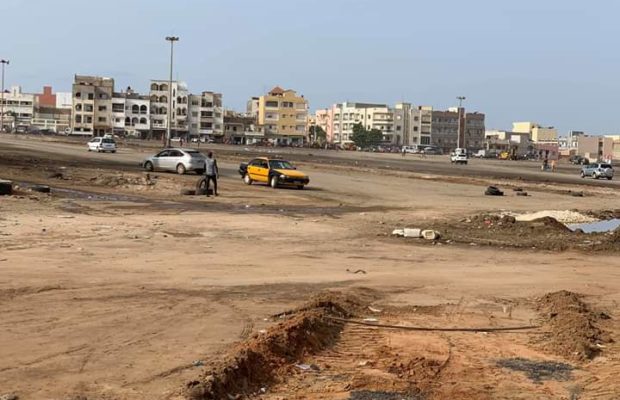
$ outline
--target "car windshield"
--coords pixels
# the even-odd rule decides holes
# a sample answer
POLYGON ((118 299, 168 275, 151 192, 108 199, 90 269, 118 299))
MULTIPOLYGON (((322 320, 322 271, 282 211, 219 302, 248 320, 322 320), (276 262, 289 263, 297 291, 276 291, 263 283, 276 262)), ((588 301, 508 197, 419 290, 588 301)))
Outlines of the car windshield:
POLYGON ((201 153, 197 151, 186 151, 187 154, 194 158, 204 158, 204 155, 201 153))
POLYGON ((279 160, 269 160, 269 165, 271 169, 294 169, 293 165, 288 162, 289 161, 279 160))
POLYGON ((113 139, 105 138, 101 141, 104 143, 113 144, 115 143, 113 139))

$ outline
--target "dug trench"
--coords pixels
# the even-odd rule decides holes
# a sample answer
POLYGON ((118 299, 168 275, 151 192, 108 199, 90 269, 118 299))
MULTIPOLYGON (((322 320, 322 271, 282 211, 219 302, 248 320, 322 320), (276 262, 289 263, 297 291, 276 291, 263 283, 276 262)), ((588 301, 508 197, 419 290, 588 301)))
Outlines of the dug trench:
MULTIPOLYGON (((600 345, 613 343, 608 330, 609 314, 594 311, 578 294, 565 291, 550 293, 536 299, 523 299, 517 303, 535 313, 538 325, 520 332, 520 317, 511 320, 508 332, 494 324, 495 331, 491 328, 474 328, 470 331, 442 331, 441 325, 449 324, 458 305, 444 304, 430 307, 392 306, 384 303, 385 299, 369 289, 358 288, 347 292, 323 292, 301 308, 271 316, 278 322, 267 331, 259 332, 232 348, 228 355, 209 365, 200 377, 187 383, 182 396, 190 400, 237 399, 258 398, 268 400, 300 399, 385 400, 440 400, 458 398, 492 399, 509 392, 539 398, 568 398, 579 384, 571 372, 577 369, 588 370, 588 363, 603 351, 600 345), (435 327, 426 331, 418 331, 412 324, 435 327), (398 325, 387 328, 391 322, 398 325), (365 318, 370 313, 374 318, 365 318)), ((471 327, 485 320, 476 312, 461 316, 471 327)))
MULTIPOLYGON (((551 217, 544 217, 529 221, 517 221, 515 217, 496 213, 481 213, 457 220, 421 221, 399 222, 400 225, 421 227, 439 232, 440 236, 437 240, 429 241, 417 240, 420 244, 449 245, 487 246, 502 248, 533 249, 552 251, 566 251, 620 253, 620 229, 616 229, 610 232, 586 233, 579 231, 573 231, 564 224, 551 217)), ((615 218, 620 214, 619 210, 608 210, 610 211, 592 212, 588 214, 594 217, 606 219, 615 218)), ((377 230, 377 236, 389 234, 385 230, 381 231, 377 230)))

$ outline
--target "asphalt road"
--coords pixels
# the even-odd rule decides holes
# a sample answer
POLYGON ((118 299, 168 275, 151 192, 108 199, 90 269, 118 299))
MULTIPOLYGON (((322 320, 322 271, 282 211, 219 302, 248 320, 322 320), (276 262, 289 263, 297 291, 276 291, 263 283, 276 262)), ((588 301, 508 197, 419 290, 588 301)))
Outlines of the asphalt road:
MULTIPOLYGON (((516 179, 526 181, 571 184, 605 187, 620 187, 619 177, 612 181, 579 178, 580 167, 563 162, 559 164, 556 173, 540 171, 540 163, 532 161, 508 161, 471 159, 468 165, 452 165, 447 156, 429 156, 422 158, 418 155, 408 155, 377 153, 338 151, 316 149, 278 148, 264 148, 249 146, 213 145, 201 145, 201 151, 212 150, 219 156, 233 156, 250 159, 257 156, 283 157, 295 162, 308 162, 326 165, 351 166, 420 173, 429 175, 475 177, 497 179, 516 179)), ((157 151, 159 144, 154 142, 133 142, 121 147, 116 154, 87 152, 85 143, 70 143, 35 137, 0 135, 0 147, 14 151, 24 155, 34 157, 39 153, 65 160, 70 159, 94 165, 107 166, 116 166, 129 170, 138 170, 143 159, 157 151)), ((236 175, 237 171, 236 163, 220 162, 222 176, 236 175)))

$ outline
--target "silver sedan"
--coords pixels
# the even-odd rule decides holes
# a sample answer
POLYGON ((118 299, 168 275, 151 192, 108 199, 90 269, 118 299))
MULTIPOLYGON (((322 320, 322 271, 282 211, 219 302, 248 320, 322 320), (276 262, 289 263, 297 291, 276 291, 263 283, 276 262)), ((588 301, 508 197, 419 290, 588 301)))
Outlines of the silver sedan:
POLYGON ((179 174, 184 174, 189 171, 193 171, 199 174, 204 172, 206 158, 203 154, 196 150, 192 149, 174 148, 165 149, 143 161, 142 164, 143 168, 148 171, 175 171, 179 174))

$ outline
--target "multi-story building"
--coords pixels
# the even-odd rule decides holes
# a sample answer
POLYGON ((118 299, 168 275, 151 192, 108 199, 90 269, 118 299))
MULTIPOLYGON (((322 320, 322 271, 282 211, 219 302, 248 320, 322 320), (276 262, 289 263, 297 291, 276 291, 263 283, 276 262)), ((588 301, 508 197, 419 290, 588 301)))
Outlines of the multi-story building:
POLYGON ((614 159, 614 141, 613 137, 599 136, 584 136, 586 135, 577 137, 577 154, 585 157, 592 161, 610 161, 614 159))
POLYGON ((96 135, 99 136, 113 132, 112 109, 112 98, 114 90, 114 80, 110 78, 90 76, 75 75, 72 91, 73 114, 72 121, 72 130, 74 134, 96 135))
POLYGON ((191 136, 209 137, 219 141, 223 140, 224 132, 224 114, 222 106, 222 94, 209 91, 204 91, 199 95, 189 95, 189 132, 191 136))
POLYGON ((44 86, 42 93, 35 94, 35 100, 34 115, 32 121, 32 126, 40 130, 49 131, 57 133, 66 133, 70 131, 71 121, 72 98, 71 93, 54 93, 51 86, 44 86))
POLYGON ((268 94, 259 97, 258 112, 258 124, 263 127, 267 139, 277 144, 302 144, 306 135, 306 125, 308 113, 308 101, 302 96, 298 96, 294 90, 285 90, 279 87, 275 87, 268 94))
POLYGON ((416 145, 431 145, 432 116, 432 107, 426 106, 413 106, 409 103, 397 103, 394 108, 394 130, 396 141, 392 144, 409 146, 416 145))
POLYGON ((115 92, 112 101, 112 108, 114 131, 117 134, 141 138, 145 138, 149 137, 150 131, 150 100, 149 96, 136 93, 129 87, 123 92, 115 92))
POLYGON ((552 127, 543 127, 536 123, 530 122, 514 122, 512 131, 522 133, 529 133, 531 138, 532 142, 537 143, 547 143, 558 144, 558 134, 556 129, 552 127))
POLYGON ((383 133, 383 141, 387 143, 394 143, 398 140, 394 130, 394 111, 385 104, 357 103, 343 102, 345 103, 334 104, 329 108, 316 111, 315 116, 316 120, 316 124, 325 130, 328 143, 339 144, 352 143, 353 128, 356 124, 360 124, 367 130, 378 129, 383 133))
POLYGON ((451 108, 446 111, 432 111, 432 144, 441 148, 445 152, 449 152, 458 147, 463 147, 473 151, 484 148, 485 128, 485 115, 481 113, 465 113, 463 108, 451 108), (461 143, 459 143, 459 134, 461 137, 461 143), (458 131, 462 128, 462 132, 458 131))
POLYGON ((250 116, 256 118, 254 119, 258 119, 259 108, 260 98, 258 97, 252 97, 247 103, 246 109, 246 113, 250 116))
POLYGON ((264 133, 258 127, 256 123, 256 118, 250 115, 237 113, 231 110, 226 110, 224 114, 224 140, 226 143, 239 144, 251 144, 261 142, 264 137, 264 133))
POLYGON ((34 110, 36 97, 34 94, 23 93, 20 86, 13 86, 8 93, 4 93, 4 103, 3 110, 4 116, 3 120, 5 129, 8 130, 16 129, 18 127, 27 127, 31 125, 34 114, 34 110))
POLYGON ((184 82, 172 81, 172 110, 169 110, 169 98, 170 92, 168 80, 151 80, 150 91, 151 115, 151 129, 154 136, 160 138, 166 134, 168 123, 168 113, 171 113, 171 137, 180 137, 187 136, 188 132, 189 94, 187 86, 184 82))
POLYGON ((484 148, 488 150, 507 151, 515 155, 522 156, 532 152, 533 150, 530 139, 529 134, 499 130, 485 130, 485 139, 484 148))

